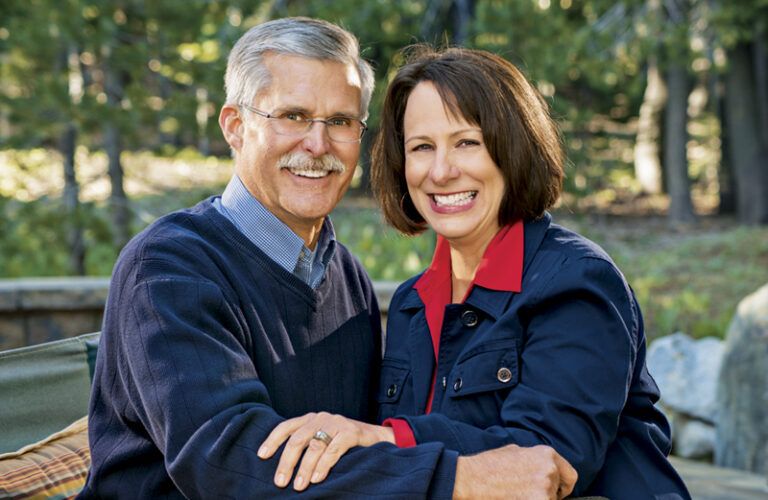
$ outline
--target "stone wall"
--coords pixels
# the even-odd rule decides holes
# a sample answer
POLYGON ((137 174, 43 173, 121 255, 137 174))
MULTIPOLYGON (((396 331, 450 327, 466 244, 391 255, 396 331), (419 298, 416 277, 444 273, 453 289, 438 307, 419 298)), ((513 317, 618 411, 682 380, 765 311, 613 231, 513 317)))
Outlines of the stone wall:
MULTIPOLYGON (((4 350, 69 337, 100 330, 103 310, 109 286, 109 278, 77 277, 67 278, 33 278, 6 280, 0 280, 0 350, 4 350)), ((375 282, 374 285, 385 320, 389 302, 397 284, 393 282, 375 282)))

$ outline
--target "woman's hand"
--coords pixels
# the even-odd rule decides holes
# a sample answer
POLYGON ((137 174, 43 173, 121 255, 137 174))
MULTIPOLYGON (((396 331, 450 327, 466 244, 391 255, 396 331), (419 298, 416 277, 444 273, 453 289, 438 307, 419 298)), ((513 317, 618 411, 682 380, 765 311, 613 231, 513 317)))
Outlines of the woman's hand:
POLYGON ((302 491, 312 484, 322 482, 341 456, 354 446, 370 446, 379 442, 395 443, 394 434, 391 428, 367 424, 338 415, 320 412, 289 419, 276 426, 258 450, 258 456, 263 459, 270 458, 281 445, 287 440, 275 474, 274 482, 279 487, 286 487, 300 457, 304 454, 293 484, 295 491, 302 491), (324 440, 314 436, 321 430, 331 439, 324 440))

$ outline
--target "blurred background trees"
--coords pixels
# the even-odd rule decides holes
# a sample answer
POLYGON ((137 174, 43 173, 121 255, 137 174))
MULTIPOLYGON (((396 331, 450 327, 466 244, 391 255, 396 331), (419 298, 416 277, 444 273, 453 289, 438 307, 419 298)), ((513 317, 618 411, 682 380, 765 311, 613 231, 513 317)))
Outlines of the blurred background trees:
MULTIPOLYGON (((271 18, 294 15, 319 17, 339 23, 359 36, 365 57, 375 66, 377 82, 359 173, 346 203, 369 200, 367 164, 370 143, 375 134, 382 92, 398 61, 398 49, 415 42, 447 43, 491 50, 513 61, 529 76, 549 103, 562 128, 569 159, 563 208, 567 212, 662 214, 675 227, 697 224, 697 219, 717 214, 729 216, 727 225, 768 225, 768 0, 391 0, 163 0, 5 0, 0 3, 0 213, 5 215, 0 223, 0 276, 108 273, 116 253, 135 232, 165 210, 189 204, 219 188, 174 191, 178 179, 169 180, 155 197, 131 197, 130 182, 171 176, 179 157, 224 166, 221 179, 226 180, 229 151, 218 130, 217 115, 223 100, 223 75, 228 51, 236 39, 252 25, 271 18), (24 195, 13 175, 44 177, 54 189, 24 195), (106 207, 91 193, 97 186, 105 193, 106 207), (103 165, 104 176, 94 172, 94 165, 103 165), (158 200, 171 198, 177 204, 170 206, 158 200), (40 228, 53 227, 48 236, 40 228)), ((401 270, 412 274, 429 256, 429 244, 418 250, 407 250, 401 270)), ((375 247, 362 245, 363 259, 376 255, 375 247)), ((374 271, 374 277, 400 279, 397 274, 374 271)), ((193 170, 188 177, 205 177, 200 170, 193 170)))
MULTIPOLYGON (((721 0, 403 0, 390 2, 381 0, 240 0, 223 3, 200 0, 149 2, 138 0, 6 0, 0 7, 0 58, 3 67, 0 88, 0 139, 5 147, 26 148, 42 146, 58 149, 63 157, 67 207, 74 225, 70 243, 77 248, 77 191, 74 154, 77 145, 106 151, 109 161, 114 241, 119 247, 130 237, 130 207, 123 188, 121 153, 136 149, 168 152, 190 146, 204 154, 227 155, 214 119, 223 96, 222 79, 226 55, 234 40, 248 27, 267 18, 290 15, 312 15, 340 23, 359 35, 367 58, 375 64, 380 90, 385 86, 397 49, 417 41, 466 45, 500 53, 522 67, 536 83, 562 121, 574 161, 570 179, 578 190, 593 190, 589 172, 584 139, 614 130, 633 135, 633 188, 644 194, 668 193, 670 219, 688 223, 695 216, 690 192, 702 172, 691 171, 688 155, 690 121, 709 113, 723 151, 709 180, 716 184, 720 212, 735 211, 743 224, 768 223, 768 179, 766 158, 768 127, 768 63, 767 44, 768 0, 725 2, 721 0)), ((374 100, 370 123, 375 130, 379 100, 374 100)), ((364 176, 359 189, 365 191, 368 181, 364 176)))

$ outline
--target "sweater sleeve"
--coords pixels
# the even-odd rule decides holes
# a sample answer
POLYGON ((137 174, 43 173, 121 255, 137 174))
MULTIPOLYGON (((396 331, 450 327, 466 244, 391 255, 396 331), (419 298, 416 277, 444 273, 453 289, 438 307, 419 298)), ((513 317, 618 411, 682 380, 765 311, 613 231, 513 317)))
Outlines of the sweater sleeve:
MULTIPOLYGON (((163 455, 166 469, 177 488, 188 498, 228 497, 235 498, 257 498, 295 495, 291 488, 279 489, 272 483, 280 453, 268 460, 262 460, 255 455, 259 446, 282 417, 272 408, 268 391, 261 381, 244 344, 238 313, 213 283, 191 278, 174 279, 157 278, 136 283, 119 309, 119 339, 106 339, 115 351, 106 354, 118 369, 113 383, 123 385, 121 393, 128 394, 125 413, 136 421, 163 455)), ((365 496, 395 498, 452 497, 457 454, 435 443, 408 450, 401 450, 389 444, 351 450, 322 484, 312 486, 302 495, 308 498, 320 497, 357 498, 365 496)))
MULTIPOLYGON (((627 398, 637 352, 639 329, 638 311, 630 290, 617 270, 607 262, 589 257, 567 271, 555 273, 551 283, 533 300, 525 313, 525 341, 520 354, 519 381, 509 391, 499 406, 501 425, 480 428, 461 420, 473 418, 471 412, 482 410, 472 406, 470 393, 460 393, 468 387, 448 387, 453 416, 459 407, 468 412, 459 421, 439 411, 424 415, 395 415, 408 422, 418 443, 440 442, 462 454, 470 454, 512 443, 523 446, 548 445, 557 450, 579 473, 577 491, 590 484, 602 466, 609 446, 617 434, 619 418, 627 398)), ((480 355, 459 361, 456 368, 466 374, 488 369, 480 355)), ((503 328, 504 322, 509 321, 510 328, 519 329, 518 319, 501 315, 496 325, 503 328)))

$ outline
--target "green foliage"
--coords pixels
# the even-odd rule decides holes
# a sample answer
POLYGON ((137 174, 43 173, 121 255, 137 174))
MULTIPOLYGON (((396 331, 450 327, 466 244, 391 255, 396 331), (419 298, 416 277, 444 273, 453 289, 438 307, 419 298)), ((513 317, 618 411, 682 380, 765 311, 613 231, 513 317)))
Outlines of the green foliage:
POLYGON ((434 234, 430 232, 412 237, 402 235, 390 227, 385 225, 377 209, 371 206, 359 206, 359 203, 344 202, 333 212, 332 217, 338 240, 346 245, 361 261, 373 279, 401 281, 422 271, 429 265, 434 249, 434 234))
MULTIPOLYGON (((3 236, 0 240, 0 277, 46 276, 67 275, 71 272, 68 261, 67 229, 71 225, 65 214, 60 185, 60 159, 52 150, 0 151, 0 230, 3 236)), ((126 172, 135 193, 131 202, 135 217, 131 229, 134 234, 165 213, 194 203, 223 189, 221 181, 230 175, 230 162, 202 157, 196 150, 184 149, 169 157, 159 157, 146 153, 125 155, 126 172)), ((106 160, 103 153, 89 153, 82 148, 77 155, 81 168, 79 175, 85 181, 79 211, 86 253, 85 272, 90 275, 109 275, 118 252, 113 243, 113 230, 103 189, 108 181, 105 177, 106 160)))
MULTIPOLYGON (((63 276, 69 274, 68 249, 65 231, 67 226, 60 198, 41 198, 29 204, 0 196, 0 231, 4 235, 0 242, 0 276, 5 277, 63 276)), ((81 206, 81 216, 87 229, 84 236, 88 250, 86 268, 88 274, 97 275, 109 275, 117 253, 112 244, 107 214, 104 208, 91 203, 86 203, 81 206)))
POLYGON ((739 43, 752 41, 757 36, 762 36, 764 42, 768 41, 768 0, 752 0, 748 2, 732 2, 720 1, 715 3, 712 19, 712 26, 717 33, 720 41, 724 47, 731 48, 739 43))

